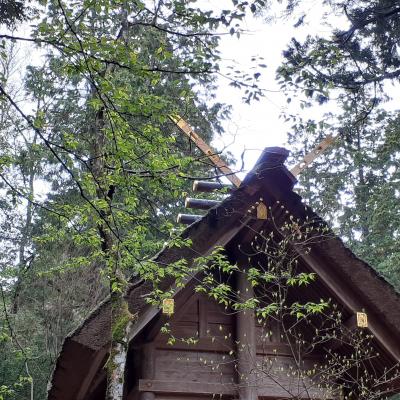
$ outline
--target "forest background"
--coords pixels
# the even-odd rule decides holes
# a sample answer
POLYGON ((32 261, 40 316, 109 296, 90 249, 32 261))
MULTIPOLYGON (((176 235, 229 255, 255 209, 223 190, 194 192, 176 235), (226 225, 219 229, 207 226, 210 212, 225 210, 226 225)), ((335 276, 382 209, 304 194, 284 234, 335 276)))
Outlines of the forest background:
MULTIPOLYGON (((400 121, 395 102, 400 72, 400 1, 386 0, 262 1, 226 1, 222 7, 211 1, 160 0, 156 1, 67 1, 0 1, 1 42, 0 101, 0 221, 1 227, 0 284, 0 399, 43 399, 51 372, 64 336, 78 325, 99 302, 110 294, 116 310, 122 310, 127 277, 146 268, 146 260, 158 251, 166 241, 180 242, 174 220, 194 179, 212 179, 220 176, 205 159, 178 131, 168 117, 176 112, 184 116, 207 141, 213 141, 220 149, 236 139, 233 131, 238 103, 232 97, 249 106, 253 113, 277 91, 288 106, 273 109, 282 119, 293 164, 329 133, 338 136, 334 146, 301 175, 297 190, 316 211, 326 218, 351 249, 400 289, 399 261, 400 193, 399 169, 400 155, 400 121), (259 26, 290 26, 293 36, 284 47, 280 60, 273 61, 254 53, 244 65, 223 55, 229 39, 237 48, 250 37, 251 24, 259 26), (315 8, 319 10, 321 30, 315 30, 315 8), (32 63, 23 59, 27 51, 34 54, 32 63), (269 76, 267 88, 262 76, 269 76)), ((251 167, 251 156, 243 168, 241 151, 224 149, 225 158, 240 170, 251 167)), ((256 135, 257 151, 270 143, 256 135)), ((265 131, 271 129, 270 122, 264 121, 265 131)))

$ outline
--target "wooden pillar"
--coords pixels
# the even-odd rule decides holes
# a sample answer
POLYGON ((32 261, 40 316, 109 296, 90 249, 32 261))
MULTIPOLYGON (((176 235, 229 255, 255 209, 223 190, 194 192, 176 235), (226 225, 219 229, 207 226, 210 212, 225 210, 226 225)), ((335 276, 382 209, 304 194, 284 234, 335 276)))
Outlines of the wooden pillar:
MULTIPOLYGON (((153 380, 155 376, 154 377, 155 369, 155 349, 153 343, 145 343, 142 348, 142 379, 148 379, 153 380)), ((140 396, 140 400, 154 400, 155 396, 154 392, 142 392, 140 396)))
MULTIPOLYGON (((255 370, 256 360, 256 345, 255 316, 253 310, 245 310, 238 312, 236 318, 237 361, 238 387, 239 400, 257 400, 257 383, 255 370)), ((247 279, 247 273, 239 272, 237 276, 237 289, 239 293, 239 298, 243 301, 253 298, 254 294, 253 288, 247 279)))

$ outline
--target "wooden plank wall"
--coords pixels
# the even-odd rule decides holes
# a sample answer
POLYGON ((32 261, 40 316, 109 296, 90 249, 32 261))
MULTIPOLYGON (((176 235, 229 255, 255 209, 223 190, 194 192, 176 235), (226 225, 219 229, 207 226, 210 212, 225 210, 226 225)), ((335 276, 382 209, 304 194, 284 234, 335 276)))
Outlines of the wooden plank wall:
MULTIPOLYGON (((228 399, 238 398, 238 384, 236 340, 236 314, 230 312, 203 295, 195 294, 170 321, 170 334, 164 334, 160 332, 153 341, 142 346, 140 359, 137 365, 141 370, 135 389, 129 396, 129 400, 193 400, 211 398, 215 395, 228 399), (189 338, 197 339, 195 344, 187 344, 189 338), (172 337, 176 340, 173 344, 169 343, 172 337)), ((321 398, 321 393, 314 391, 303 393, 297 377, 287 377, 287 370, 293 362, 288 344, 282 341, 278 325, 273 323, 263 326, 254 320, 257 342, 257 354, 255 362, 257 367, 256 381, 250 383, 257 387, 256 397, 262 398, 290 397, 287 390, 282 389, 281 384, 300 397, 321 398), (263 373, 267 360, 273 360, 274 373, 263 373)))

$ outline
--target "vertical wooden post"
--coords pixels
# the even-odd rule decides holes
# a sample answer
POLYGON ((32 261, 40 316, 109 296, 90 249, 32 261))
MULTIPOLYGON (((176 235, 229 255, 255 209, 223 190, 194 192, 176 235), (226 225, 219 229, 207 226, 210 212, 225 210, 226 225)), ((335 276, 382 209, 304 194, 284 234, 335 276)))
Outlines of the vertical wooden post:
MULTIPOLYGON (((155 349, 153 343, 145 343, 142 348, 142 378, 147 379, 154 380, 155 367, 154 362, 155 364, 155 349)), ((142 400, 154 400, 155 396, 154 392, 142 392, 140 398, 142 400)))
MULTIPOLYGON (((255 316, 253 310, 248 309, 239 312, 236 317, 237 360, 238 388, 239 400, 257 400, 257 386, 255 370, 256 358, 256 345, 255 316)), ((241 301, 246 301, 254 297, 254 292, 253 288, 248 280, 245 272, 239 272, 237 276, 237 288, 241 301)))

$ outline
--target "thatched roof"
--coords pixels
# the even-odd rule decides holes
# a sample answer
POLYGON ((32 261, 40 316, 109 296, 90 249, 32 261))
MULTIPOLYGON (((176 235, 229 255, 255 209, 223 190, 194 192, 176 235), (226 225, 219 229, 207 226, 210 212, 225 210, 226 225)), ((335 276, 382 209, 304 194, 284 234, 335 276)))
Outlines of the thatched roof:
MULTIPOLYGON (((209 254, 215 246, 225 246, 249 225, 260 227, 248 211, 261 197, 267 205, 275 204, 278 200, 296 218, 301 220, 310 219, 323 221, 310 208, 304 205, 300 196, 292 190, 296 180, 284 165, 288 152, 281 148, 266 148, 255 166, 246 177, 239 189, 235 190, 220 204, 209 211, 203 218, 189 226, 181 235, 185 238, 190 238, 193 246, 177 248, 167 246, 155 258, 160 268, 184 257, 189 263, 200 255, 209 254)), ((355 256, 338 237, 333 235, 328 239, 314 244, 311 254, 303 257, 303 261, 318 274, 320 279, 346 308, 351 312, 364 310, 368 313, 369 327, 388 357, 400 362, 400 297, 391 285, 387 282, 370 266, 355 256)), ((110 338, 110 303, 106 300, 73 332, 65 339, 53 373, 48 395, 49 400, 77 400, 86 375, 101 367, 102 357, 98 354, 106 354, 110 338), (94 363, 98 363, 98 367, 93 367, 94 363)), ((131 335, 131 340, 159 315, 160 311, 147 304, 145 298, 152 288, 151 282, 146 282, 138 278, 133 278, 127 296, 130 311, 139 316, 131 335)), ((167 280, 163 283, 164 288, 168 288, 174 283, 167 280)))

